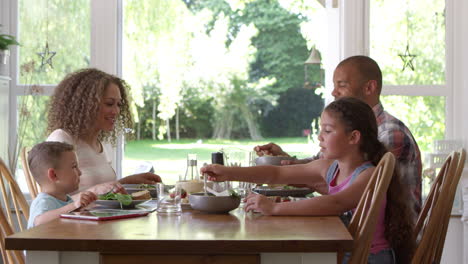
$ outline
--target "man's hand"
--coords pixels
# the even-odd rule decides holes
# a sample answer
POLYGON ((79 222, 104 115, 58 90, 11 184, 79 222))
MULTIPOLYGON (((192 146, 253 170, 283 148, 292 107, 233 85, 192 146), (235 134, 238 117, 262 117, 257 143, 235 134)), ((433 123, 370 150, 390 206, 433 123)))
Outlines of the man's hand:
POLYGON ((275 156, 289 156, 289 154, 288 154, 282 150, 280 146, 276 145, 277 144, 270 142, 272 143, 264 144, 266 145, 261 145, 254 147, 254 151, 256 152, 258 156, 268 155, 275 156))

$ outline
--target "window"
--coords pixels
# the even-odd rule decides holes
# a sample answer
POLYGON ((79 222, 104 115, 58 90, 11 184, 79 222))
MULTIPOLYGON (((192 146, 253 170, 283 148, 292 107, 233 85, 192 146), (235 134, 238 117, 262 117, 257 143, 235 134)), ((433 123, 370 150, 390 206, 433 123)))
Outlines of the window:
POLYGON ((384 78, 382 102, 385 109, 403 121, 412 132, 423 154, 432 151, 432 144, 434 140, 443 139, 445 134, 445 108, 448 91, 445 79, 445 0, 418 1, 399 0, 395 1, 370 0, 370 55, 380 64, 384 78))
MULTIPOLYGON (((90 0, 80 0, 67 2, 52 0, 18 0, 18 38, 21 45, 18 50, 18 64, 12 76, 12 90, 13 102, 10 108, 14 122, 11 123, 10 134, 14 139, 10 139, 10 145, 21 147, 23 146, 30 147, 46 139, 47 114, 46 114, 48 102, 55 86, 66 74, 90 66, 90 0)), ((16 162, 17 175, 22 191, 28 190, 22 174, 21 162, 16 162)), ((15 152, 19 153, 20 149, 15 152)))
POLYGON ((248 152, 256 145, 273 141, 278 143, 293 155, 297 153, 305 157, 315 152, 304 133, 311 130, 311 121, 320 115, 323 107, 323 98, 314 88, 323 84, 323 74, 319 67, 303 67, 313 44, 322 52, 326 46, 326 31, 323 26, 326 16, 324 8, 317 1, 231 1, 210 5, 208 1, 141 1, 123 1, 123 78, 130 83, 136 104, 134 115, 138 118, 135 128, 135 140, 126 142, 123 175, 131 174, 147 161, 152 163, 157 173, 164 177, 165 182, 174 183, 185 171, 187 153, 197 153, 199 167, 205 162, 211 163, 211 153, 222 149, 237 162, 247 159, 239 156, 239 152, 248 152), (301 111, 301 115, 290 114, 301 111), (304 89, 306 80, 308 89, 304 89))
MULTIPOLYGON (((56 84, 63 79, 66 74, 82 68, 88 67, 90 60, 90 0, 81 0, 66 2, 54 0, 19 0, 19 38, 21 45, 19 53, 19 66, 20 68, 19 83, 24 85, 35 84, 56 84), (51 63, 41 68, 41 56, 37 53, 43 53, 46 48, 46 43, 50 52, 57 52, 52 58, 51 63), (25 74, 21 72, 21 68, 32 62, 34 63, 34 68, 37 72, 33 74, 25 74)), ((51 53, 44 54, 45 62, 53 55, 51 53)))

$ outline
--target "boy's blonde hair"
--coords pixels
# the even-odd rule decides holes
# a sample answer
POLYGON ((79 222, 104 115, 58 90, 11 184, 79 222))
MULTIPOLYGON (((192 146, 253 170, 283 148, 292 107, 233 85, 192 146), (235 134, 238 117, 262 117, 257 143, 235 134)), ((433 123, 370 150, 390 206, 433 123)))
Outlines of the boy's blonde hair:
POLYGON ((51 141, 47 141, 38 144, 33 147, 28 153, 28 161, 29 167, 33 176, 40 185, 43 180, 45 175, 46 170, 50 168, 58 169, 60 160, 64 152, 69 152, 74 151, 74 146, 67 143, 51 141))

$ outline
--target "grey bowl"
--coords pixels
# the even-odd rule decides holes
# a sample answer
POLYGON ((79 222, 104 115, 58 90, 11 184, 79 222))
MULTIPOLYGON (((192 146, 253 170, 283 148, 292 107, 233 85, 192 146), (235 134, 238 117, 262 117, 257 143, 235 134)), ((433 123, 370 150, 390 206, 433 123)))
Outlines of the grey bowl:
POLYGON ((255 163, 257 166, 260 165, 273 165, 280 166, 282 160, 293 160, 296 158, 284 156, 261 156, 255 159, 255 163))
POLYGON ((240 203, 240 197, 222 196, 215 196, 211 195, 211 194, 207 196, 203 193, 195 193, 189 195, 189 200, 190 204, 193 209, 208 213, 227 213, 232 210, 237 208, 240 203))

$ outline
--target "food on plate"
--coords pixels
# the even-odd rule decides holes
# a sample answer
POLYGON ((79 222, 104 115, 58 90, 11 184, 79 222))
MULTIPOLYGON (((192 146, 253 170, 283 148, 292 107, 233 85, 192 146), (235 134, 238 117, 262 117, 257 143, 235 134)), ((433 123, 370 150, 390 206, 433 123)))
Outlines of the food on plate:
POLYGON ((197 180, 191 180, 187 181, 179 181, 175 184, 181 187, 180 188, 184 189, 187 193, 190 193, 203 192, 203 181, 197 180))
POLYGON ((98 199, 101 200, 115 200, 119 201, 122 205, 127 205, 131 204, 132 200, 133 200, 131 195, 118 193, 108 192, 108 193, 101 195, 98 196, 98 199))
MULTIPOLYGON (((183 199, 187 197, 187 192, 183 189, 181 189, 181 199, 183 199)), ((170 198, 175 198, 175 193, 173 192, 170 193, 170 198)))
POLYGON ((141 191, 135 192, 131 194, 131 197, 135 200, 145 200, 150 199, 152 198, 149 191, 147 190, 143 190, 141 191))
POLYGON ((137 187, 140 189, 156 189, 156 186, 155 185, 147 184, 141 184, 137 187))
POLYGON ((268 187, 272 189, 285 189, 283 188, 287 185, 283 184, 267 184, 268 187))

